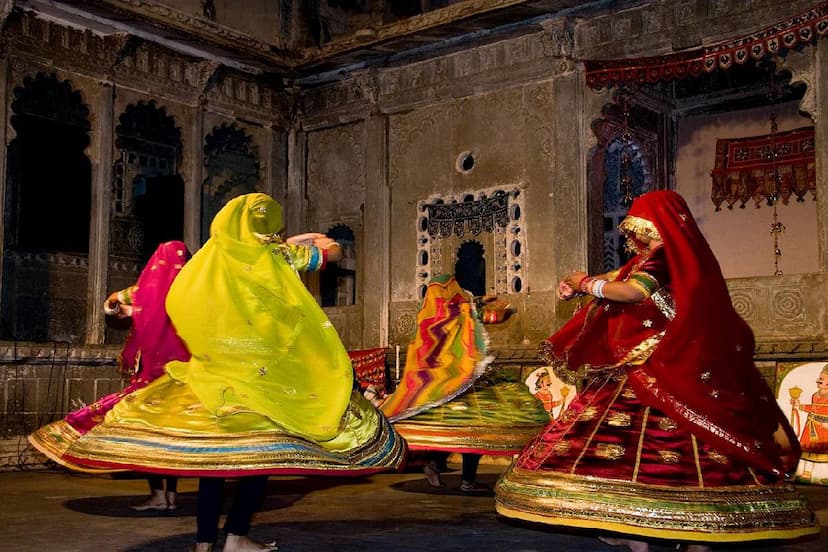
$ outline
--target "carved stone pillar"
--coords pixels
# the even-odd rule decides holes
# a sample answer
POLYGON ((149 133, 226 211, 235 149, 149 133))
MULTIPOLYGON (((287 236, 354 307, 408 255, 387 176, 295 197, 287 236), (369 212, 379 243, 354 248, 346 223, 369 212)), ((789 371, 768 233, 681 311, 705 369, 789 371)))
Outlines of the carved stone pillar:
POLYGON ((361 296, 359 300, 363 305, 363 330, 362 343, 366 346, 387 346, 389 342, 390 266, 390 192, 387 165, 388 156, 387 143, 388 126, 386 116, 379 114, 373 114, 366 121, 366 178, 364 228, 364 244, 358 286, 361 296))
POLYGON ((189 166, 182 169, 190 176, 185 180, 184 199, 184 240, 190 251, 195 252, 201 245, 201 189, 204 178, 203 145, 204 137, 203 133, 204 115, 204 109, 200 105, 195 108, 188 146, 191 153, 185 157, 188 161, 189 166))
POLYGON ((97 137, 97 151, 93 152, 92 177, 92 201, 90 217, 89 274, 86 321, 86 343, 91 344, 99 344, 104 342, 105 334, 105 317, 101 304, 107 293, 109 239, 110 235, 110 212, 113 157, 114 117, 115 90, 112 83, 102 82, 95 126, 93 130, 97 137))
MULTIPOLYGON (((567 244, 555 248, 554 273, 545 276, 552 280, 551 287, 566 273, 575 269, 586 270, 588 261, 588 197, 587 154, 590 142, 595 140, 589 126, 594 115, 587 109, 592 91, 586 86, 583 70, 578 70, 557 77, 553 82, 554 109, 548 116, 557 123, 554 128, 553 147, 554 169, 549 198, 541 199, 548 204, 545 212, 553 213, 551 234, 557 244, 567 244)), ((555 315, 560 319, 561 313, 555 315)))
POLYGON ((828 106, 828 49, 824 48, 815 48, 814 75, 813 82, 809 84, 815 87, 815 94, 814 109, 811 113, 815 128, 816 157, 817 193, 817 210, 818 238, 821 272, 828 272, 828 148, 825 147, 828 142, 828 117, 824 117, 826 106, 828 106))
MULTIPOLYGON (((0 276, 3 272, 3 265, 5 238, 4 236, 5 220, 5 202, 6 182, 7 142, 8 136, 7 132, 8 118, 8 72, 9 68, 8 57, 2 42, 0 42, 0 276)), ((0 277, 0 294, 2 291, 2 277, 0 277)))
POLYGON ((264 178, 265 178, 265 192, 279 202, 284 205, 286 201, 287 184, 286 155, 287 146, 285 140, 285 134, 282 129, 271 127, 267 135, 266 146, 266 162, 264 178))
POLYGON ((287 152, 288 160, 287 183, 284 208, 286 236, 302 232, 306 224, 306 219, 305 215, 307 210, 305 165, 306 161, 306 133, 300 129, 295 127, 290 130, 288 137, 287 152))

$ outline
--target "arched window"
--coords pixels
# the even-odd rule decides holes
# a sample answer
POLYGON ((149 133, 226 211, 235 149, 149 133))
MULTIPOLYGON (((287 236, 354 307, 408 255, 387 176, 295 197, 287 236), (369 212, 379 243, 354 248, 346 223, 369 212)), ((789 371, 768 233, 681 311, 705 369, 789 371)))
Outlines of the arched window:
POLYGON ((343 257, 338 263, 331 263, 320 275, 320 288, 322 307, 355 305, 356 301, 356 261, 355 240, 354 231, 345 224, 338 224, 329 229, 326 235, 339 243, 342 249, 343 257))
POLYGON ((624 239, 618 230, 618 226, 625 216, 634 198, 647 191, 645 166, 638 146, 633 140, 620 137, 609 143, 605 157, 605 179, 603 187, 604 222, 603 241, 603 268, 608 271, 624 264, 630 257, 624 246, 624 239))
POLYGON ((233 124, 217 127, 206 137, 204 149, 204 159, 206 174, 202 187, 201 212, 201 239, 203 244, 209 237, 209 227, 218 211, 231 199, 239 195, 256 191, 259 179, 259 163, 256 150, 251 138, 244 131, 233 124))
POLYGON ((113 223, 110 250, 112 256, 138 261, 140 265, 147 260, 159 243, 183 237, 184 181, 177 173, 182 146, 180 129, 176 127, 174 119, 167 115, 164 108, 156 106, 154 101, 142 102, 128 106, 120 117, 116 132, 116 145, 121 152, 121 157, 115 164, 112 203, 113 223))
POLYGON ((66 81, 59 82, 55 75, 38 74, 34 79, 26 77, 23 87, 15 89, 11 121, 17 135, 9 147, 8 188, 6 213, 10 215, 6 229, 7 247, 33 252, 56 252, 87 255, 89 246, 89 218, 91 206, 91 164, 84 151, 90 142, 89 131, 88 108, 83 104, 80 93, 71 89, 71 85, 66 81))
POLYGON ((68 81, 59 81, 55 75, 40 74, 24 79, 23 85, 14 89, 11 123, 16 135, 7 148, 7 184, 5 202, 2 320, 0 334, 3 338, 36 341, 55 341, 82 342, 85 332, 85 308, 88 274, 88 256, 91 206, 91 164, 85 152, 90 142, 89 112, 79 92, 74 90, 68 81))

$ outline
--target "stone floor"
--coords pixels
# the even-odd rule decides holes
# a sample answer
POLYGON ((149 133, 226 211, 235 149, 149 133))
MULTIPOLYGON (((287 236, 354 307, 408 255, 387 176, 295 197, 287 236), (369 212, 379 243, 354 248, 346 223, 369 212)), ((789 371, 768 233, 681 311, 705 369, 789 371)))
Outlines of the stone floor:
MULTIPOLYGON (((492 492, 472 497, 457 490, 459 475, 455 470, 444 477, 448 487, 444 492, 430 489, 420 473, 384 474, 358 479, 284 477, 270 478, 268 497, 254 521, 251 536, 263 541, 278 541, 280 552, 412 552, 416 551, 529 552, 620 551, 597 540, 593 534, 511 521, 496 515, 492 492)), ((173 513, 137 514, 127 507, 143 500, 146 490, 145 480, 120 476, 89 476, 54 470, 0 472, 0 551, 35 552, 186 551, 194 538, 195 527, 196 479, 180 480, 180 508, 173 513)), ((821 537, 790 543, 759 543, 715 546, 714 551, 729 550, 748 552, 823 552, 828 549, 828 487, 802 486, 802 491, 809 499, 823 527, 821 537)), ((480 481, 492 486, 503 466, 481 465, 480 481)), ((652 552, 668 552, 676 548, 662 541, 651 546, 652 552)))

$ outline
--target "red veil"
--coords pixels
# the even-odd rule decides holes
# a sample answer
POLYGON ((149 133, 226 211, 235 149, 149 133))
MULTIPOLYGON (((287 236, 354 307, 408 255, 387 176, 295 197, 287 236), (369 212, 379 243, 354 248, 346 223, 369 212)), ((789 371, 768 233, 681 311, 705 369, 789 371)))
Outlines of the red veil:
MULTIPOLYGON (((800 451, 798 441, 767 384, 753 363, 754 337, 747 323, 734 311, 719 264, 681 196, 673 191, 656 191, 642 195, 634 201, 628 215, 655 229, 662 239, 676 315, 667 325, 663 338, 645 363, 629 367, 630 382, 642 403, 660 410, 721 453, 738 458, 764 471, 779 475, 795 467, 800 451)), ((588 364, 593 368, 617 364, 622 360, 607 328, 619 324, 610 318, 637 316, 634 309, 602 307, 605 301, 596 301, 588 308, 583 308, 543 345, 553 361, 574 372, 588 364)), ((634 258, 621 269, 618 280, 624 279, 638 259, 634 258)))

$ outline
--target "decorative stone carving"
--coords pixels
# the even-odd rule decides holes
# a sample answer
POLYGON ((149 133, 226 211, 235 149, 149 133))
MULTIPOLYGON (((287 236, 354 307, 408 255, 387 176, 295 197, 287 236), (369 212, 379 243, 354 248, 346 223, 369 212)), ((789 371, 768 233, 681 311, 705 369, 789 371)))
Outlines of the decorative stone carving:
POLYGON ((390 337, 390 343, 407 343, 413 338, 416 327, 416 321, 417 303, 405 304, 396 304, 392 305, 391 321, 392 334, 390 337))
POLYGON ((545 55, 552 57, 562 57, 566 58, 571 57, 574 47, 574 22, 569 18, 562 18, 545 21, 541 24, 545 32, 542 39, 543 51, 545 55))
POLYGON ((364 124, 354 123, 308 133, 307 180, 308 189, 316 198, 314 205, 317 218, 330 219, 338 212, 343 213, 358 212, 364 200, 365 175, 364 124))
POLYGON ((416 227, 417 256, 415 262, 415 283, 422 297, 426 286, 432 277, 445 271, 442 242, 452 234, 462 237, 467 230, 476 236, 482 232, 492 234, 492 249, 489 254, 495 258, 493 279, 487 278, 486 287, 498 294, 518 294, 527 292, 529 287, 527 266, 528 256, 524 200, 525 192, 522 186, 487 188, 474 194, 468 192, 456 195, 433 196, 418 203, 416 227), (433 217, 439 218, 436 222, 431 221, 433 217))
POLYGON ((822 108, 817 102, 816 97, 816 48, 807 48, 799 52, 793 51, 783 58, 778 58, 778 70, 787 70, 791 72, 790 84, 802 82, 806 85, 805 93, 799 104, 800 111, 808 114, 814 123, 818 123, 822 108))
POLYGON ((773 287, 770 291, 771 308, 770 311, 770 324, 789 325, 793 323, 800 323, 805 321, 806 311, 802 291, 799 286, 793 286, 781 287, 773 287))
POLYGON ((755 299, 750 290, 733 290, 730 293, 732 303, 737 313, 750 324, 755 315, 754 310, 755 299))

